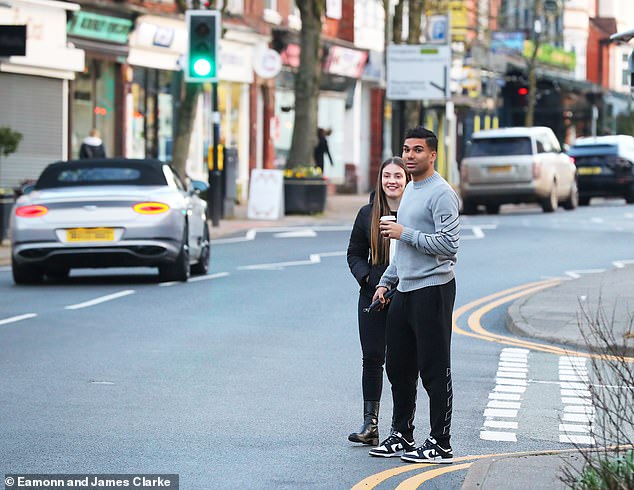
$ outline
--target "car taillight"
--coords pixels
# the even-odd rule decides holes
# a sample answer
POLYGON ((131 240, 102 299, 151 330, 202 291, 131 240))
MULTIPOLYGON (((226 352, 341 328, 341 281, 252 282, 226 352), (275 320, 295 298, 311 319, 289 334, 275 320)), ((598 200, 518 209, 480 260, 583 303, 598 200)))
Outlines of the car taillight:
POLYGON ((48 213, 48 208, 44 206, 40 205, 28 205, 26 206, 21 206, 16 208, 15 212, 16 216, 25 218, 42 217, 48 213))
POLYGON ((541 163, 538 161, 533 161, 532 170, 532 174, 534 179, 538 179, 540 177, 541 173, 541 163))
POLYGON ((169 206, 166 204, 158 202, 141 202, 143 203, 138 203, 133 206, 134 211, 140 214, 158 214, 166 212, 169 210, 169 206))

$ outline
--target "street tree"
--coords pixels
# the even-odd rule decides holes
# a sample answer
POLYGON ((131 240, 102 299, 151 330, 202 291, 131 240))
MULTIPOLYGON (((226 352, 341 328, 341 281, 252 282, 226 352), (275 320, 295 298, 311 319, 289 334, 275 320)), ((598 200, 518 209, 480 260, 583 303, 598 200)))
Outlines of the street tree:
MULTIPOLYGON (((174 168, 182 178, 186 176, 186 164, 189 153, 192 132, 197 113, 197 101, 203 89, 203 84, 199 83, 187 83, 183 80, 178 107, 172 159, 174 168)), ((183 13, 190 8, 194 10, 203 9, 215 10, 218 3, 222 3, 221 13, 221 17, 224 15, 227 2, 218 2, 218 0, 205 1, 197 0, 177 0, 177 5, 179 12, 183 13)), ((225 33, 222 29, 221 36, 225 33)))
POLYGON ((291 143, 286 165, 289 169, 301 166, 308 166, 313 164, 313 150, 317 143, 318 107, 318 101, 321 77, 321 41, 322 19, 325 14, 325 0, 296 0, 296 5, 299 10, 302 25, 300 33, 300 62, 295 78, 295 86, 294 91, 295 101, 294 122, 291 143))

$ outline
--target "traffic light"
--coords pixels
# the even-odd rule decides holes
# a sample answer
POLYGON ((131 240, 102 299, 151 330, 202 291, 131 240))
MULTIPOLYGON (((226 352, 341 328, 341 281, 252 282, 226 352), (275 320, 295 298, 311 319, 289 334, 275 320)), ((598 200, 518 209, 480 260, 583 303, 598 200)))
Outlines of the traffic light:
POLYGON ((216 82, 218 73, 217 55, 219 39, 220 23, 220 12, 216 10, 187 10, 186 15, 186 22, 188 34, 188 47, 185 71, 185 81, 190 82, 216 82))
POLYGON ((522 86, 517 89, 517 101, 519 106, 522 107, 526 107, 528 103, 528 95, 529 91, 527 87, 522 86))

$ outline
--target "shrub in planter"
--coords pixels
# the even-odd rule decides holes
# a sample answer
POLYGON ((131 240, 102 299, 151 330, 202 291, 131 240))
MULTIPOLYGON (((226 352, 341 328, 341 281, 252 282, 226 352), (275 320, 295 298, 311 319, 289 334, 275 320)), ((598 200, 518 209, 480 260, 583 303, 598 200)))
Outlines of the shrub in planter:
POLYGON ((321 173, 321 169, 314 167, 295 167, 284 171, 284 184, 285 214, 314 214, 324 212, 326 204, 328 181, 321 173))

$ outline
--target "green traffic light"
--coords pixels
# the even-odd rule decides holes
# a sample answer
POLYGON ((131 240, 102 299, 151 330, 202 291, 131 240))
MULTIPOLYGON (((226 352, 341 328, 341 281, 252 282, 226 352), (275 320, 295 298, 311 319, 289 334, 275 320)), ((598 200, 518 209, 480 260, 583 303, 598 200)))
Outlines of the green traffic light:
POLYGON ((200 58, 195 60, 193 64, 193 70, 196 75, 202 77, 209 75, 211 72, 212 66, 209 60, 204 58, 200 58))

